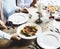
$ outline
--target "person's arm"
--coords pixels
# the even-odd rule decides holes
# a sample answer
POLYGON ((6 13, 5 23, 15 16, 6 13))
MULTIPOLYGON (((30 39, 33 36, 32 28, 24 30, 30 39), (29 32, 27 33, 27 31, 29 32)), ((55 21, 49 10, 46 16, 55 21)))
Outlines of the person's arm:
POLYGON ((3 27, 6 29, 7 29, 7 27, 4 22, 0 20, 0 23, 2 26, 3 27))
POLYGON ((5 21, 3 13, 2 4, 2 0, 0 0, 0 23, 4 28, 8 28, 5 26, 5 21), (4 21, 4 22, 3 23, 3 21, 4 21))
POLYGON ((30 4, 34 1, 32 0, 17 0, 17 6, 22 7, 30 7, 30 4))
POLYGON ((2 1, 3 0, 0 0, 0 16, 1 20, 5 21, 4 15, 3 12, 2 1))
MULTIPOLYGON (((4 32, 0 30, 0 38, 10 39, 9 40, 11 39, 15 39, 19 40, 20 39, 19 35, 15 34, 13 34, 11 35, 4 32)), ((5 28, 7 29, 7 28, 4 23, 0 20, 0 24, 5 28)))
POLYGON ((17 6, 22 7, 20 8, 24 7, 24 0, 17 0, 17 6))
POLYGON ((33 2, 33 0, 25 0, 26 3, 24 3, 25 8, 26 7, 30 7, 30 6, 33 2))
POLYGON ((5 39, 11 40, 11 39, 15 40, 13 39, 17 40, 20 40, 21 39, 18 34, 15 33, 11 35, 0 30, 0 38, 5 39))
POLYGON ((0 30, 0 38, 5 39, 3 38, 8 39, 10 40, 11 39, 11 35, 8 34, 0 30))
POLYGON ((34 1, 30 4, 30 8, 32 5, 32 7, 36 7, 35 4, 38 3, 36 2, 40 0, 32 0, 34 1))

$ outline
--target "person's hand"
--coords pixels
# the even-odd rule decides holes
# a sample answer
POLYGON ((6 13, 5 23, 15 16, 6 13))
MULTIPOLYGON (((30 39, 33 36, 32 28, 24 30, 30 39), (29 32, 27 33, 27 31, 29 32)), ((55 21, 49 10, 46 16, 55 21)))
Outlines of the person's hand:
POLYGON ((36 4, 38 0, 33 0, 33 1, 30 6, 31 7, 36 7, 35 4, 36 4))
POLYGON ((3 27, 6 29, 7 29, 7 27, 3 21, 1 20, 0 19, 0 23, 2 26, 3 27))
POLYGON ((16 9, 15 12, 16 13, 20 13, 20 9, 16 9))
POLYGON ((15 33, 11 35, 11 40, 20 40, 21 39, 19 35, 15 33))
POLYGON ((20 10, 20 11, 24 13, 29 13, 27 9, 23 8, 20 10))

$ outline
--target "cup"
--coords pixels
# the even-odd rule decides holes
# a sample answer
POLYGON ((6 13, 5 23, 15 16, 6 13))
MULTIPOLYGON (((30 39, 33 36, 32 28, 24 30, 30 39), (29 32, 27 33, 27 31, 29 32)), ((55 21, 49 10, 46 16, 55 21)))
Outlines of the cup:
POLYGON ((6 25, 9 30, 12 26, 13 28, 13 23, 11 21, 7 21, 6 24, 6 25))

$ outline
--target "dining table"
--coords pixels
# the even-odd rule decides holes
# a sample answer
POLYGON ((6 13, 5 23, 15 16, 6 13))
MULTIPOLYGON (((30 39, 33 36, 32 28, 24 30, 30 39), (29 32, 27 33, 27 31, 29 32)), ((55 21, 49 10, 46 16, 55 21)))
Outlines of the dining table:
MULTIPOLYGON (((44 49, 36 44, 36 39, 38 38, 32 39, 22 39, 21 37, 21 40, 10 40, 4 39, 0 39, 0 49, 44 49)), ((30 20, 25 23, 31 22, 35 23, 41 27, 42 29, 42 33, 46 31, 50 30, 50 28, 52 25, 51 26, 51 21, 46 22, 42 22, 38 24, 38 23, 35 22, 38 18, 37 8, 31 7, 30 8, 26 8, 28 11, 31 17, 32 18, 28 19, 30 20)), ((13 25, 14 28, 10 27, 12 28, 6 29, 0 29, 3 31, 9 34, 17 33, 16 32, 18 27, 21 25, 25 24, 24 22, 23 24, 17 25, 13 25)))

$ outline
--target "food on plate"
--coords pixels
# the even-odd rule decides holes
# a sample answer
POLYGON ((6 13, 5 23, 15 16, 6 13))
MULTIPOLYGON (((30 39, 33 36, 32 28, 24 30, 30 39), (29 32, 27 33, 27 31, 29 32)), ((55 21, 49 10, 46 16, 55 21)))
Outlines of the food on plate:
POLYGON ((47 8, 47 10, 51 10, 49 11, 54 12, 56 11, 56 8, 54 6, 50 5, 48 5, 47 8))
POLYGON ((35 35, 35 33, 36 33, 38 29, 37 30, 36 26, 25 26, 21 31, 22 34, 28 37, 35 35))

